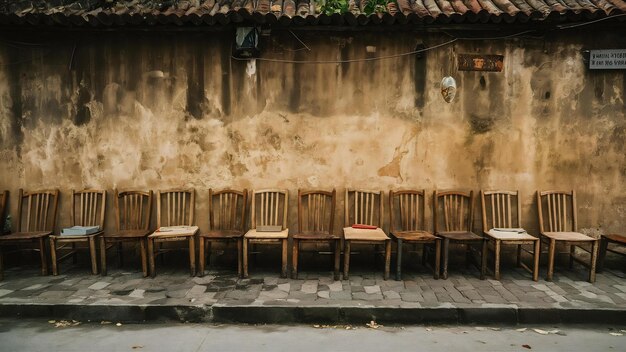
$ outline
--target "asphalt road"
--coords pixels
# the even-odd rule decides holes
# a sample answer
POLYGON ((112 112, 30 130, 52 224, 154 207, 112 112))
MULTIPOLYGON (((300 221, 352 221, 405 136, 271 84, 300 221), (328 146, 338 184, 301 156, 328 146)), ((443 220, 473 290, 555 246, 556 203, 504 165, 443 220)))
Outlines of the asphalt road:
POLYGON ((454 326, 380 326, 373 328, 365 325, 329 326, 298 325, 294 326, 264 325, 164 324, 125 324, 118 326, 114 323, 78 323, 74 326, 65 321, 19 320, 1 319, 0 324, 0 351, 7 351, 168 351, 292 351, 296 352, 315 351, 377 351, 587 351, 626 351, 626 327, 591 326, 524 326, 504 327, 454 326))

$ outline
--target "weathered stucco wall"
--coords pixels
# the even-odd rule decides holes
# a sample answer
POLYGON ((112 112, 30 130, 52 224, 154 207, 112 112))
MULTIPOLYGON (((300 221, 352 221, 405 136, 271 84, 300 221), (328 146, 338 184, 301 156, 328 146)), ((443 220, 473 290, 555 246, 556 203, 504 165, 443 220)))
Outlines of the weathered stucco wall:
MULTIPOLYGON (((207 229, 207 188, 289 188, 293 205, 297 188, 337 188, 342 202, 344 187, 379 189, 418 187, 428 189, 519 189, 523 196, 523 226, 535 231, 537 227, 534 194, 536 189, 574 189, 578 192, 579 224, 581 228, 600 227, 609 231, 624 230, 626 223, 626 73, 622 71, 590 72, 584 66, 582 49, 626 47, 624 37, 562 32, 539 39, 513 39, 494 41, 460 41, 424 54, 377 61, 336 64, 297 64, 257 61, 255 70, 229 58, 233 33, 68 33, 7 35, 0 49, 0 187, 12 191, 11 210, 15 216, 17 190, 58 187, 62 192, 59 226, 69 224, 67 192, 73 188, 148 188, 195 187, 198 193, 196 214, 200 228, 207 229), (505 54, 505 68, 503 73, 457 72, 454 63, 455 53, 505 54), (459 89, 454 103, 446 104, 441 97, 439 83, 446 74, 456 78, 459 89), (44 46, 25 45, 36 41, 44 46)), ((391 33, 344 33, 298 32, 299 36, 312 50, 306 51, 289 32, 274 32, 264 39, 264 56, 295 60, 345 60, 399 54, 413 50, 420 40, 428 47, 451 39, 447 36, 391 33), (367 54, 365 46, 376 46, 376 54, 367 54)), ((291 228, 296 229, 296 212, 292 206, 291 228)), ((112 210, 107 216, 109 228, 114 226, 112 210)), ((344 218, 338 210, 337 228, 344 218)))

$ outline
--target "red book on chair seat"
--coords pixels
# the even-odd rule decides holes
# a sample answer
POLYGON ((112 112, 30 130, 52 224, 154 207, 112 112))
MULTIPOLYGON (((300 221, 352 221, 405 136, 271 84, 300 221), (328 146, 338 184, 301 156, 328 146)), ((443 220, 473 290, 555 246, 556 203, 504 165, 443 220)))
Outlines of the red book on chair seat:
POLYGON ((377 229, 377 226, 374 226, 362 224, 354 224, 350 227, 357 229, 368 229, 372 230, 377 229))

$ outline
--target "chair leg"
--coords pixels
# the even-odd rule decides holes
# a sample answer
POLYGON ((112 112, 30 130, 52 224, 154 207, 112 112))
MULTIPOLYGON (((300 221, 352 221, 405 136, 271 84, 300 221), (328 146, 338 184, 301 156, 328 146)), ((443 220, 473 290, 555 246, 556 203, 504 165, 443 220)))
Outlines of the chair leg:
MULTIPOLYGON (((494 249, 494 279, 496 280, 500 280, 500 261, 501 241, 499 240, 495 240, 494 249)), ((483 256, 487 255, 483 252, 483 256)))
POLYGON ((292 248, 292 271, 291 275, 292 279, 297 279, 298 277, 298 266, 299 246, 299 240, 297 239, 293 239, 292 248))
POLYGON ((427 245, 425 244, 423 244, 421 245, 422 249, 422 266, 425 266, 427 261, 427 254, 428 256, 427 245))
MULTIPOLYGON (((242 257, 244 256, 242 255, 243 239, 238 237, 237 242, 237 256, 238 276, 241 277, 243 276, 242 257)), ((209 241, 209 255, 210 253, 211 244, 209 241)))
POLYGON ((391 252, 391 241, 390 239, 385 241, 385 263, 384 280, 388 280, 389 278, 390 272, 391 252))
MULTIPOLYGON (((487 265, 488 247, 488 241, 484 238, 482 242, 481 257, 480 280, 484 280, 485 278, 487 265)), ((499 272, 498 275, 499 277, 499 272)))
POLYGON ((44 238, 39 238, 39 248, 40 252, 41 268, 41 272, 44 276, 48 275, 47 259, 45 250, 46 250, 45 246, 45 242, 44 238))
MULTIPOLYGON (((402 239, 398 238, 397 241, 397 248, 396 269, 396 280, 400 282, 402 275, 401 276, 402 259, 402 253, 403 243, 402 239)), ((423 246, 422 254, 423 258, 424 258, 425 250, 423 246)))
POLYGON ((155 261, 154 240, 150 238, 147 239, 148 245, 148 257, 150 270, 149 271, 151 276, 155 278, 156 272, 155 261))
POLYGON ((349 240, 345 240, 344 247, 344 268, 343 277, 344 281, 349 279, 349 274, 350 254, 351 248, 349 240))
POLYGON ((533 275, 533 279, 534 281, 538 281, 539 272, 540 256, 541 252, 540 247, 541 240, 536 240, 534 244, 534 256, 533 275))
POLYGON ((517 267, 520 267, 521 265, 521 259, 522 249, 522 245, 517 245, 517 264, 516 262, 517 267))
POLYGON ((591 257, 590 262, 589 281, 590 283, 594 283, 596 279, 596 266, 599 248, 599 240, 597 240, 592 243, 591 257))
POLYGON ((3 259, 2 246, 0 246, 0 280, 1 282, 4 278, 3 271, 4 270, 3 259))
POLYGON ((148 276, 147 254, 146 244, 147 240, 147 239, 143 238, 145 239, 140 239, 140 244, 141 260, 143 276, 146 277, 148 276))
POLYGON ((443 269, 442 278, 444 280, 448 278, 448 260, 449 252, 448 254, 449 248, 449 240, 448 238, 444 238, 443 242, 442 255, 443 266, 442 271, 443 269))
POLYGON ((50 237, 50 249, 51 257, 52 273, 54 276, 58 275, 58 264, 57 259, 56 244, 56 240, 52 237, 50 237))
POLYGON ((574 260, 575 248, 577 247, 574 245, 570 245, 569 256, 569 269, 571 269, 573 268, 574 260))
POLYGON ((552 239, 549 240, 548 259, 548 269, 546 279, 546 281, 552 281, 553 277, 554 270, 555 254, 556 241, 552 239))
POLYGON ((201 278, 202 277, 204 276, 205 266, 205 259, 206 261, 205 254, 205 245, 206 245, 204 237, 199 237, 199 241, 198 245, 199 249, 198 268, 198 274, 201 278))
POLYGON ((340 241, 335 239, 334 244, 334 280, 337 281, 341 278, 339 276, 340 266, 340 251, 341 253, 340 246, 340 241))
POLYGON ((122 267, 123 265, 124 260, 123 253, 123 242, 119 241, 117 245, 118 263, 119 267, 122 267))
POLYGON ((106 251, 107 249, 106 244, 106 240, 104 236, 100 236, 100 267, 102 277, 107 275, 107 270, 106 251))
POLYGON ((248 239, 244 238, 243 241, 242 245, 243 273, 243 277, 246 278, 248 277, 248 239))
POLYGON ((93 275, 97 275, 98 273, 97 263, 96 244, 95 238, 96 237, 93 236, 89 237, 89 245, 90 257, 91 261, 92 273, 93 275))
POLYGON ((281 277, 286 278, 288 275, 288 239, 283 239, 282 242, 282 260, 281 277))
POLYGON ((434 275, 434 279, 439 279, 440 275, 441 255, 441 240, 437 239, 436 241, 435 239, 435 263, 434 268, 435 266, 434 275))
POLYGON ((191 277, 195 276, 196 272, 196 263, 195 242, 195 236, 190 236, 188 240, 189 244, 189 251, 190 269, 190 273, 191 277))
POLYGON ((72 255, 72 260, 73 264, 77 264, 78 262, 78 258, 76 248, 76 243, 72 242, 71 245, 73 254, 72 255))
POLYGON ((597 266, 597 272, 601 272, 603 271, 606 254, 608 247, 608 241, 606 238, 602 237, 600 241, 599 256, 597 266))

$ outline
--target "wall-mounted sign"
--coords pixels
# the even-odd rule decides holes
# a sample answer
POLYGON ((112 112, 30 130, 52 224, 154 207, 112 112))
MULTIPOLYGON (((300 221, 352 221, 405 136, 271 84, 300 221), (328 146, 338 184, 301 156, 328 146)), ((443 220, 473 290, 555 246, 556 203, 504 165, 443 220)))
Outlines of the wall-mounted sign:
POLYGON ((589 67, 591 69, 626 69, 626 49, 611 49, 609 50, 590 50, 589 67))
POLYGON ((503 63, 504 55, 491 55, 469 54, 458 54, 458 69, 461 71, 480 71, 501 72, 503 69, 503 63))

